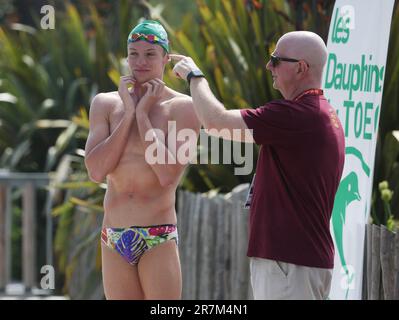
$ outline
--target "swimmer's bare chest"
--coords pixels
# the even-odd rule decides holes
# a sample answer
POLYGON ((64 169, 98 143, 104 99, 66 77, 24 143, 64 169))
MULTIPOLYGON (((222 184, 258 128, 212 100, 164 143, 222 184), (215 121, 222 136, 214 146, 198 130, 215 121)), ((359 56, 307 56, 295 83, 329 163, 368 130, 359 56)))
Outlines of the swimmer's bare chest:
MULTIPOLYGON (((119 162, 116 168, 107 176, 108 186, 114 192, 118 194, 125 194, 131 197, 148 194, 150 189, 154 196, 163 190, 155 173, 146 159, 146 152, 139 133, 136 116, 131 126, 130 133, 119 162)), ((168 121, 171 120, 168 106, 161 103, 153 106, 149 113, 149 119, 153 128, 161 130, 166 138, 168 131, 168 121)), ((116 103, 109 115, 110 133, 114 131, 125 114, 122 103, 116 103)))

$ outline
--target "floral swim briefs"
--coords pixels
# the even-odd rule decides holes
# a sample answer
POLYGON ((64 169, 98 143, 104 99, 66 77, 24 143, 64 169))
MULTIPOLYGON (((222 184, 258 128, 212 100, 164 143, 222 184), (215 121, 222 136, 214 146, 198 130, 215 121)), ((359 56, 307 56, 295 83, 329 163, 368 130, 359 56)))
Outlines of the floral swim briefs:
POLYGON ((126 228, 108 228, 106 227, 102 229, 101 236, 102 241, 107 247, 118 252, 130 265, 136 265, 144 253, 148 250, 156 246, 169 240, 175 240, 178 244, 178 237, 177 226, 173 224, 163 224, 165 225, 143 226, 134 226, 126 228))

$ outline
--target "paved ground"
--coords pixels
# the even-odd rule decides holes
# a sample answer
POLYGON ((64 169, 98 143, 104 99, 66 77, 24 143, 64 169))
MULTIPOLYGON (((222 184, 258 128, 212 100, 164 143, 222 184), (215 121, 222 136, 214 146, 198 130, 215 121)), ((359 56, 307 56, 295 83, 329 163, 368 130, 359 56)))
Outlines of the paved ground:
POLYGON ((0 293, 0 300, 67 300, 69 297, 61 296, 57 296, 49 294, 48 290, 33 288, 31 292, 26 293, 23 285, 19 283, 14 283, 7 285, 5 293, 0 293))

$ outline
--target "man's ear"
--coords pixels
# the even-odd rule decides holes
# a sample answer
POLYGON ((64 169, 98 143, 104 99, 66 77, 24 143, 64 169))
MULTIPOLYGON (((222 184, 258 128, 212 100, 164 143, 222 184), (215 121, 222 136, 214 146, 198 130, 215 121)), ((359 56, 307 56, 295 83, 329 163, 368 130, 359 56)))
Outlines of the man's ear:
POLYGON ((304 61, 299 61, 298 66, 297 72, 298 74, 301 73, 306 72, 309 67, 308 66, 304 61))
POLYGON ((303 71, 303 67, 301 63, 301 60, 298 64, 297 72, 298 74, 302 72, 303 71))

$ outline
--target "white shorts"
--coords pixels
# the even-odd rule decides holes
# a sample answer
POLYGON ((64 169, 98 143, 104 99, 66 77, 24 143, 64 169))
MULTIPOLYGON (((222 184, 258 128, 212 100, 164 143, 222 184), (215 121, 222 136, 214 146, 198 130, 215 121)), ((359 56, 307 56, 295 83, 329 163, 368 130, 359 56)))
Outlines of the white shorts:
POLYGON ((315 268, 297 265, 273 260, 258 258, 250 258, 251 284, 252 284, 254 299, 275 300, 320 300, 327 299, 331 288, 332 269, 315 268))

